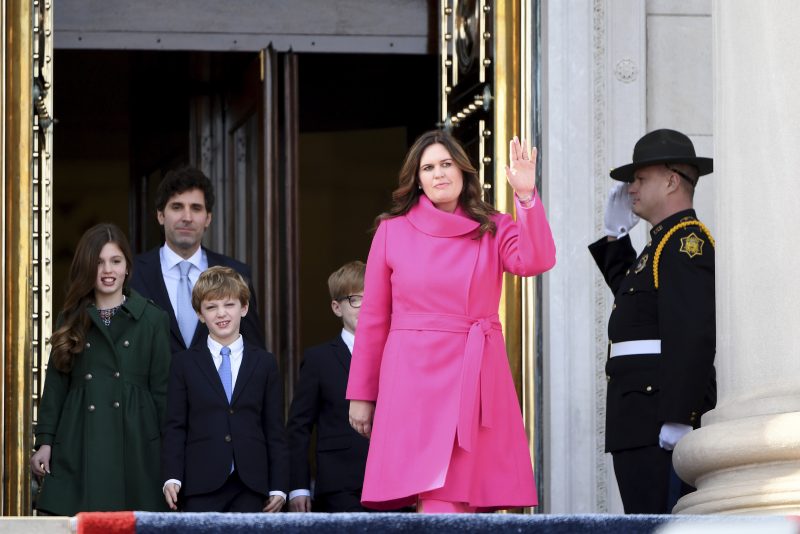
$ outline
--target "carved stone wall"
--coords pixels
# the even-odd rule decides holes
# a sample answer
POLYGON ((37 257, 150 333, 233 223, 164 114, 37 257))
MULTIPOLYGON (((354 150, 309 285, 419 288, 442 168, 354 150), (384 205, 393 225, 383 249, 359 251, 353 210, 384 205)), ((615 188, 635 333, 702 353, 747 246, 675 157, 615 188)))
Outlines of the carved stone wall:
MULTIPOLYGON (((604 452, 605 395, 606 391, 607 323, 612 296, 588 254, 587 245, 603 235, 603 216, 607 192, 612 184, 608 169, 630 161, 634 143, 648 130, 666 126, 683 130, 692 137, 700 154, 712 155, 712 134, 710 121, 711 69, 710 1, 686 2, 671 0, 594 0, 546 2, 543 12, 543 48, 542 111, 544 118, 542 150, 544 197, 557 248, 557 266, 544 277, 545 373, 545 511, 555 513, 622 512, 610 456, 604 452)), ((713 227, 715 221, 710 187, 700 186, 696 200, 699 214, 713 227)), ((640 249, 646 240, 648 225, 640 224, 632 234, 634 246, 640 249)))
POLYGON ((607 172, 618 158, 617 149, 644 128, 644 89, 641 78, 626 74, 624 82, 616 79, 614 65, 622 61, 628 72, 641 72, 644 53, 644 11, 637 1, 615 2, 596 0, 592 2, 548 2, 543 20, 544 36, 543 112, 545 116, 542 152, 544 180, 543 192, 558 251, 558 264, 544 279, 545 347, 545 487, 547 512, 562 513, 620 512, 621 508, 609 457, 604 451, 606 326, 611 296, 585 247, 602 235, 605 199, 611 183, 607 172))

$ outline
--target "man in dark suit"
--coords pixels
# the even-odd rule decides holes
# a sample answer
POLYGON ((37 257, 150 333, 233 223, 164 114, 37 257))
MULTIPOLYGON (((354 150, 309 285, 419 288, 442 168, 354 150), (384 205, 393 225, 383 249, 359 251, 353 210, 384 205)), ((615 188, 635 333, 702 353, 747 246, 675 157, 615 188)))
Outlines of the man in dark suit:
POLYGON ((249 267, 234 259, 201 247, 202 238, 211 221, 215 197, 212 182, 199 170, 192 167, 183 167, 167 173, 159 185, 156 195, 157 218, 164 231, 166 244, 135 257, 131 287, 166 311, 170 317, 170 343, 173 354, 205 342, 209 330, 197 318, 191 307, 191 289, 201 273, 210 266, 220 265, 230 267, 240 273, 249 284, 250 293, 249 312, 242 322, 241 331, 246 340, 264 349, 264 339, 256 305, 255 293, 251 284, 249 267))
POLYGON ((328 281, 333 312, 342 319, 343 327, 341 334, 328 342, 306 350, 287 424, 291 462, 291 486, 289 511, 307 512, 312 510, 311 490, 311 477, 308 459, 313 426, 317 426, 316 461, 317 466, 313 510, 323 512, 364 512, 360 501, 369 441, 355 432, 349 424, 349 404, 345 396, 354 338, 363 291, 365 264, 359 260, 345 265, 331 275, 328 281))
POLYGON ((611 177, 622 182, 612 189, 606 209, 606 236, 588 247, 616 298, 609 322, 609 357, 605 368, 608 380, 606 419, 606 450, 612 453, 615 473, 626 513, 670 513, 678 497, 692 489, 679 481, 672 468, 672 450, 681 438, 699 425, 701 415, 716 405, 715 340, 714 241, 708 229, 697 218, 693 206, 693 193, 700 176, 713 172, 713 160, 696 156, 691 139, 675 130, 657 130, 642 137, 635 146, 632 163, 611 171, 611 177), (649 242, 637 258, 628 233, 641 217, 653 225, 649 242))
POLYGON ((193 512, 279 512, 285 502, 289 471, 283 416, 282 376, 273 355, 243 340, 238 330, 241 320, 248 312, 249 290, 242 277, 231 268, 216 266, 208 269, 200 276, 193 290, 193 304, 202 322, 208 326, 209 334, 204 343, 174 355, 171 363, 161 457, 165 499, 170 508, 193 512))

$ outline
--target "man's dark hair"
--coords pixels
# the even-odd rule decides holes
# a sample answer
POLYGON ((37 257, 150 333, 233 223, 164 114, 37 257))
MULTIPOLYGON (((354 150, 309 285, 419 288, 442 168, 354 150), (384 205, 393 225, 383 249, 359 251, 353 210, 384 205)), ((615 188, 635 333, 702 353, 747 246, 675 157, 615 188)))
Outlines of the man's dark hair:
POLYGON ((212 213, 215 200, 213 185, 207 176, 199 169, 189 166, 185 166, 177 169, 171 170, 164 176, 157 189, 156 194, 155 203, 157 211, 164 211, 166 204, 172 196, 194 189, 198 189, 202 191, 204 195, 206 211, 212 213))

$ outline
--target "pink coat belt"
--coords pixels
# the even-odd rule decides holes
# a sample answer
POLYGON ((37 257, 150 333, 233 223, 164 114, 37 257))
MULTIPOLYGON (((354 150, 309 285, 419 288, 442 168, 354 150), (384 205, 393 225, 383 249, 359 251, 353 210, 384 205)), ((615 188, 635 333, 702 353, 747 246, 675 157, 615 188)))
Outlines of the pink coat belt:
POLYGON ((467 333, 467 338, 463 362, 457 431, 458 445, 469 452, 472 447, 472 439, 479 412, 481 426, 491 428, 491 404, 493 397, 493 389, 494 383, 491 366, 482 367, 485 342, 491 331, 503 331, 497 314, 483 318, 478 318, 456 315, 425 313, 392 314, 391 330, 439 331, 444 332, 467 333))

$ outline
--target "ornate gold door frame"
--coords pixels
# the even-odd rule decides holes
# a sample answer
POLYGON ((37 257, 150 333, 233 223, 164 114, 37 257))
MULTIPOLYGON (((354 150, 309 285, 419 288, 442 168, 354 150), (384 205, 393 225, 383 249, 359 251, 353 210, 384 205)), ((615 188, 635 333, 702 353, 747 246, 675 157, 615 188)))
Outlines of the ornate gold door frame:
POLYGON ((3 285, 0 300, 2 304, 2 400, 2 515, 26 515, 31 513, 31 483, 28 463, 31 447, 31 426, 35 416, 34 409, 42 387, 44 342, 49 335, 51 324, 51 268, 52 130, 51 126, 52 100, 50 83, 52 79, 52 0, 2 0, 2 26, 3 38, 1 100, 3 120, 0 135, 3 148, 0 195, 3 255, 0 261, 3 285))
MULTIPOLYGON (((537 146, 541 131, 538 110, 537 73, 539 2, 527 0, 440 0, 440 120, 444 126, 463 142, 478 168, 486 199, 502 212, 513 213, 514 207, 512 192, 505 179, 505 165, 508 160, 508 142, 516 134, 537 146)), ((541 441, 536 430, 541 427, 540 406, 541 360, 541 308, 538 297, 539 280, 506 275, 500 310, 512 373, 520 396, 530 449, 538 481, 541 485, 541 454, 537 445, 541 441)), ((541 189, 540 177, 536 185, 541 189)))
MULTIPOLYGON (((51 331, 51 275, 52 127, 52 0, 2 0, 3 53, 1 59, 3 124, 0 134, 3 146, 3 163, 0 178, 3 256, 0 261, 3 284, 0 300, 2 307, 2 344, 3 388, 2 419, 3 474, 2 495, 3 515, 30 514, 30 477, 27 462, 31 446, 31 426, 42 385, 44 366, 44 343, 51 331)), ((440 0, 441 26, 441 121, 466 143, 478 163, 487 196, 501 210, 511 212, 513 204, 508 187, 494 178, 502 178, 508 140, 514 133, 536 142, 539 129, 531 120, 535 107, 534 66, 538 3, 516 0, 440 0)), ((536 427, 537 367, 539 344, 536 282, 507 276, 501 309, 512 368, 520 394, 534 462, 538 464, 536 427)))

